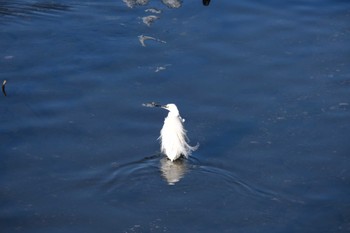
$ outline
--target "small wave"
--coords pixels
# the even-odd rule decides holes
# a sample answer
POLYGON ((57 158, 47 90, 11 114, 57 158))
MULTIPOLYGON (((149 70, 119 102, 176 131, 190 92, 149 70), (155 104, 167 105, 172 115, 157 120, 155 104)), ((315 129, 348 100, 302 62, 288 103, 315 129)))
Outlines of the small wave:
POLYGON ((49 15, 53 16, 62 11, 66 11, 70 10, 70 6, 64 4, 58 3, 44 2, 46 3, 37 3, 29 4, 17 2, 6 2, 1 4, 0 9, 0 15, 6 16, 19 17, 26 17, 42 15, 49 15))
POLYGON ((102 189, 106 190, 107 192, 111 192, 121 187, 126 185, 130 188, 139 184, 147 180, 150 180, 150 176, 155 176, 155 174, 158 174, 158 168, 157 163, 160 155, 152 155, 154 156, 147 157, 138 161, 131 162, 124 164, 120 165, 116 164, 106 172, 107 174, 103 179, 101 183, 102 189))
POLYGON ((201 188, 203 184, 208 187, 206 191, 210 193, 214 193, 218 191, 222 192, 235 193, 253 199, 263 199, 271 201, 299 203, 302 204, 302 201, 289 198, 286 195, 274 192, 274 191, 262 188, 242 179, 231 171, 211 165, 202 163, 200 160, 193 156, 188 159, 182 159, 172 162, 160 154, 156 154, 140 160, 120 165, 116 164, 102 171, 103 175, 99 175, 100 179, 98 183, 99 188, 105 195, 116 194, 123 196, 128 197, 128 193, 147 193, 153 190, 164 190, 164 181, 169 185, 181 185, 176 188, 186 191, 195 190, 197 186, 201 188))
POLYGON ((279 199, 278 195, 270 191, 263 190, 255 187, 253 185, 249 184, 241 179, 236 175, 233 174, 233 173, 223 169, 210 166, 202 165, 198 167, 198 171, 206 174, 211 175, 217 176, 218 179, 226 182, 228 188, 230 188, 240 192, 240 193, 252 196, 268 198, 272 200, 279 200, 279 199))
POLYGON ((226 188, 230 189, 243 195, 248 196, 255 199, 258 198, 267 199, 272 201, 283 202, 287 202, 303 204, 303 201, 298 200, 290 198, 286 195, 274 192, 275 191, 265 189, 261 187, 257 187, 256 185, 242 179, 237 175, 230 171, 224 169, 209 165, 199 164, 199 166, 195 168, 197 172, 207 174, 204 176, 214 176, 217 182, 225 182, 226 188))

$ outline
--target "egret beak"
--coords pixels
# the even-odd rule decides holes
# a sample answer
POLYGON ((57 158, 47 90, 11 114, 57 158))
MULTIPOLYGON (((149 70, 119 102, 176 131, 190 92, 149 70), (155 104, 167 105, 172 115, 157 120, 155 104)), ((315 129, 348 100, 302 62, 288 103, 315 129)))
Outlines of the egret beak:
POLYGON ((164 106, 155 102, 150 103, 154 106, 152 107, 162 107, 164 106))
POLYGON ((155 107, 159 107, 163 108, 164 105, 158 104, 154 102, 152 102, 154 108, 155 107))
POLYGON ((154 102, 150 102, 152 103, 146 103, 142 104, 142 106, 149 107, 163 107, 163 105, 158 104, 154 102))
POLYGON ((168 106, 166 105, 160 105, 158 106, 164 109, 168 109, 168 106))

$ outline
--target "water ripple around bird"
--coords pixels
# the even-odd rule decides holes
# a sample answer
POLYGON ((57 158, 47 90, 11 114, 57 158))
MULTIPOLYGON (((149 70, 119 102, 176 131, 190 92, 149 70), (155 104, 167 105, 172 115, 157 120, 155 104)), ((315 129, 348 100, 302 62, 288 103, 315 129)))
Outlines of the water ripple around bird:
MULTIPOLYGON (((174 189, 187 193, 210 190, 214 187, 218 187, 218 191, 225 193, 230 196, 240 196, 251 199, 264 199, 268 201, 279 201, 297 202, 299 201, 290 199, 286 196, 256 185, 249 181, 244 180, 232 171, 209 164, 202 163, 200 160, 193 156, 188 159, 182 159, 172 162, 160 154, 156 154, 140 160, 123 164, 113 164, 101 170, 100 180, 97 184, 101 193, 105 193, 105 196, 113 196, 117 193, 122 196, 135 195, 135 191, 139 195, 144 195, 155 190, 160 190, 161 193, 168 192, 168 186, 175 186, 174 189), (164 185, 164 181, 169 185, 164 185), (221 187, 227 187, 224 189, 221 187)), ((209 194, 207 198, 213 198, 209 194)))

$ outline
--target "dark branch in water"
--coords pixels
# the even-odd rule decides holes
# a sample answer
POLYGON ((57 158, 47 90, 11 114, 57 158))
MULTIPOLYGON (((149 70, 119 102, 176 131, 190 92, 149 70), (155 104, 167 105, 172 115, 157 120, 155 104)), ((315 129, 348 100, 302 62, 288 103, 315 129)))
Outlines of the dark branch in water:
POLYGON ((4 79, 2 86, 2 91, 5 97, 6 96, 8 95, 6 95, 5 86, 7 81, 5 80, 4 79))
POLYGON ((210 0, 203 0, 203 5, 208 6, 210 2, 210 0))

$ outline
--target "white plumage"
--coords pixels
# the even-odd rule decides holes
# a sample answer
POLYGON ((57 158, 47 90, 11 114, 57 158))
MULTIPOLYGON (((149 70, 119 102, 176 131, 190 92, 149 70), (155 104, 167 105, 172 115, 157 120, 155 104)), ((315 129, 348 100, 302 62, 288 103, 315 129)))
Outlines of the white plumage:
POLYGON ((174 104, 168 104, 160 107, 169 110, 168 116, 164 119, 164 124, 161 130, 159 139, 161 144, 161 152, 165 154, 172 162, 177 159, 182 155, 187 158, 190 154, 198 148, 198 145, 193 147, 188 144, 188 139, 186 133, 187 131, 184 129, 183 124, 184 120, 180 116, 177 106, 174 104))

